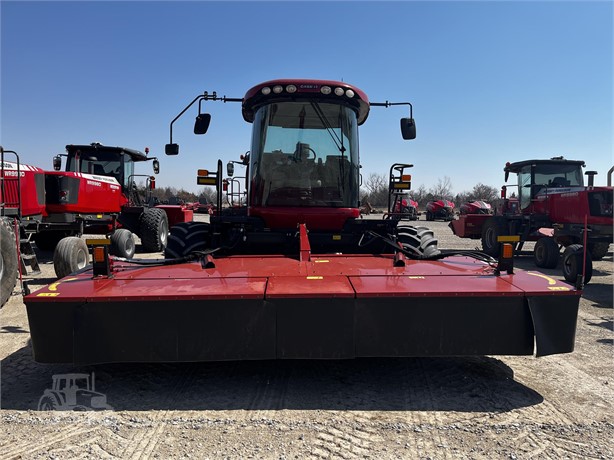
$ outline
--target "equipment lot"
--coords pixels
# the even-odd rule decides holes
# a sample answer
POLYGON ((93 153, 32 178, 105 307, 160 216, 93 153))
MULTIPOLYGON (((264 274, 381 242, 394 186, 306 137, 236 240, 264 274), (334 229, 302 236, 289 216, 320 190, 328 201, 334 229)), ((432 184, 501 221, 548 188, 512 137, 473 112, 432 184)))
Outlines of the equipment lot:
MULTIPOLYGON (((309 458, 614 458, 614 404, 613 305, 613 259, 611 250, 602 261, 594 263, 593 279, 583 292, 574 353, 544 357, 361 359, 346 361, 280 361, 167 364, 129 364, 80 367, 36 364, 32 359, 27 318, 21 296, 14 295, 0 312, 0 340, 2 396, 0 458, 309 458), (38 401, 56 374, 96 372, 96 390, 104 394, 114 411, 92 412, 37 412, 38 401)), ((456 238, 445 222, 425 222, 413 223, 434 229, 440 248, 474 249, 480 241, 456 238)), ((51 253, 38 252, 42 274, 31 282, 32 291, 55 280, 51 253)), ((529 245, 516 261, 517 269, 535 270, 529 245)), ((562 279, 560 267, 542 272, 557 279, 562 279)), ((140 255, 136 255, 155 259, 156 254, 140 255)))

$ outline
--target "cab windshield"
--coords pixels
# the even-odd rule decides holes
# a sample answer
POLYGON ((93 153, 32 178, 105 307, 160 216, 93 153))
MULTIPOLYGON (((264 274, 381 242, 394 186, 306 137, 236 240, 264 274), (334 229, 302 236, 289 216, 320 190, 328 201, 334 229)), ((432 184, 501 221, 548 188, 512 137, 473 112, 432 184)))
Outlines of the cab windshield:
POLYGON ((537 195, 552 192, 552 189, 577 186, 583 186, 583 178, 581 165, 575 164, 558 164, 538 164, 534 166, 528 165, 523 167, 518 175, 521 209, 525 209, 537 195))
POLYGON ((116 153, 98 150, 90 153, 86 152, 69 152, 66 165, 66 171, 74 172, 78 172, 103 176, 110 176, 115 178, 121 184, 125 185, 124 179, 127 179, 134 174, 132 161, 122 162, 124 155, 116 153))
POLYGON ((251 155, 251 187, 250 194, 252 206, 303 206, 358 207, 359 185, 357 127, 356 113, 348 107, 338 104, 306 102, 284 102, 269 104, 258 109, 255 116, 251 155))

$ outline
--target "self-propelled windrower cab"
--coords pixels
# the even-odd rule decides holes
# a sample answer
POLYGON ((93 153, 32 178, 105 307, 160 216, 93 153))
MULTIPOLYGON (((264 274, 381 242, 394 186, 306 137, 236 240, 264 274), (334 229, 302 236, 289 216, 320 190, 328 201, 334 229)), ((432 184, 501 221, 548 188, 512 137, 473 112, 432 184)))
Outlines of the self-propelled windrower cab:
MULTIPOLYGON (((93 247, 94 265, 26 297, 35 360, 42 362, 100 363, 105 362, 162 362, 291 358, 322 359, 385 356, 545 355, 572 351, 581 290, 536 272, 513 272, 511 245, 498 260, 479 252, 440 250, 432 230, 395 219, 364 219, 360 218, 358 128, 367 119, 370 107, 408 104, 411 117, 400 120, 404 139, 415 138, 415 125, 409 103, 371 103, 361 90, 344 82, 296 79, 267 81, 250 89, 243 98, 226 98, 207 92, 195 98, 171 123, 171 139, 165 153, 178 155, 180 147, 172 142, 172 125, 197 102, 199 108, 195 128, 197 135, 206 133, 211 117, 201 107, 217 101, 241 103, 244 120, 253 124, 251 152, 243 158, 247 203, 242 207, 222 208, 224 181, 221 160, 215 168, 199 171, 198 183, 216 187, 218 202, 209 222, 184 222, 172 228, 164 260, 127 260, 109 257, 103 245, 93 247)), ((409 191, 409 179, 398 184, 409 191)))

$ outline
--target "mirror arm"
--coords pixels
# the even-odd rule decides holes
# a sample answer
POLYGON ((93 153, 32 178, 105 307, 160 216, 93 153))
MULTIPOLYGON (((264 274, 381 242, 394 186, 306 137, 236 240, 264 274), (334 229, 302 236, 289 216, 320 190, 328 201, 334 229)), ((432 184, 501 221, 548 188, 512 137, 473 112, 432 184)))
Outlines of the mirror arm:
MULTIPOLYGON (((173 125, 193 104, 200 99, 201 99, 207 95, 206 91, 204 95, 200 95, 194 98, 170 123, 170 142, 168 143, 172 144, 173 143, 172 138, 173 125)), ((199 105, 199 109, 200 111, 200 107, 199 105)))
POLYGON ((194 103, 199 102, 199 115, 201 112, 202 102, 210 100, 214 101, 231 102, 243 102, 243 98, 227 98, 226 96, 220 97, 217 96, 216 92, 209 94, 206 90, 204 93, 197 96, 171 121, 170 126, 170 144, 173 144, 172 137, 173 125, 194 103))
POLYGON ((379 106, 387 108, 391 106, 402 105, 409 105, 410 109, 410 118, 413 118, 413 107, 411 103, 409 102, 398 102, 398 103, 386 101, 384 103, 380 103, 372 102, 369 103, 370 106, 379 106))
POLYGON ((218 97, 215 91, 210 94, 206 91, 205 91, 201 98, 199 102, 199 109, 198 114, 202 113, 202 102, 211 100, 212 101, 221 101, 225 103, 228 102, 243 102, 243 98, 229 98, 225 96, 221 97, 218 97))

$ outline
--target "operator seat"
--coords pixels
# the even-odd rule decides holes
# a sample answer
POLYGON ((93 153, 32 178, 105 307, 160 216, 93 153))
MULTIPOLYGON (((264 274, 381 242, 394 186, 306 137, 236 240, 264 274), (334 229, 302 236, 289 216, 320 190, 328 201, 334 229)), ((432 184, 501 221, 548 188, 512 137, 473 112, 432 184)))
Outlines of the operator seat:
POLYGON ((103 175, 101 176, 107 175, 107 174, 104 168, 101 164, 93 164, 92 173, 92 174, 97 175, 103 175))
POLYGON ((563 177, 556 177, 552 179, 550 186, 553 187, 569 187, 571 182, 563 177))

